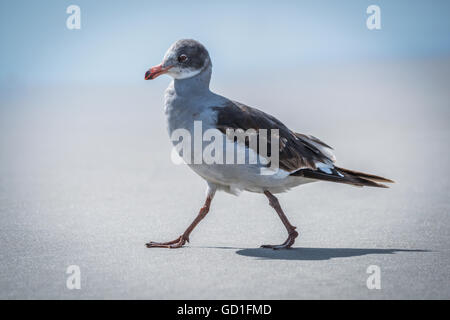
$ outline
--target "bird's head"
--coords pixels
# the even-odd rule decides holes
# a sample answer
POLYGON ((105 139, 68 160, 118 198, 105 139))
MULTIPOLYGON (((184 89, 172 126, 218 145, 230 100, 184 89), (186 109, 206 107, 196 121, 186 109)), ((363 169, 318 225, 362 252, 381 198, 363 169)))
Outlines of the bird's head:
POLYGON ((211 64, 209 54, 205 47, 200 43, 194 40, 188 39, 183 39, 177 41, 169 48, 164 57, 162 63, 149 69, 145 74, 145 80, 149 80, 154 79, 160 75, 167 74, 176 79, 184 79, 192 77, 198 74, 209 65, 211 64))

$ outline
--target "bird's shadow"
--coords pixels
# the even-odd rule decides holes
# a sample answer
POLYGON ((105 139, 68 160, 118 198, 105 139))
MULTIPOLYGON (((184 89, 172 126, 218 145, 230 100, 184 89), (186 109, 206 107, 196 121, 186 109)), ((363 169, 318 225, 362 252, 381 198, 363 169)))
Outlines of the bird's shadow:
POLYGON ((243 256, 252 257, 261 259, 282 260, 327 260, 335 258, 345 258, 377 254, 393 254, 401 252, 429 252, 429 250, 409 249, 388 249, 366 248, 311 248, 303 247, 281 250, 277 250, 262 248, 248 248, 244 249, 228 247, 215 247, 222 249, 237 249, 236 254, 243 256))

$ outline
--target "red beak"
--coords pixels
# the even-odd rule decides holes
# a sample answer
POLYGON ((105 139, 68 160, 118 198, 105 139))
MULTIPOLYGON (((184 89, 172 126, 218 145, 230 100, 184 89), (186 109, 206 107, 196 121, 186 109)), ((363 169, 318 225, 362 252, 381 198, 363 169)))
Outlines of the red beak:
POLYGON ((158 65, 153 67, 145 73, 145 80, 149 80, 154 79, 159 76, 167 72, 173 66, 171 66, 164 68, 163 69, 162 64, 158 65))

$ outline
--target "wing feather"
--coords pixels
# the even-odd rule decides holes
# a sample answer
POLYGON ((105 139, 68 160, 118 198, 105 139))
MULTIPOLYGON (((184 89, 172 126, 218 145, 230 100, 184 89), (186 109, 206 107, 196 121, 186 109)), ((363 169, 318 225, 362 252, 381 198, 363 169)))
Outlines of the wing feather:
MULTIPOLYGON (((329 164, 331 168, 334 161, 334 157, 329 146, 315 137, 296 133, 289 129, 280 121, 274 117, 266 113, 255 108, 250 107, 238 102, 230 101, 226 105, 212 108, 217 112, 217 129, 226 134, 226 129, 241 129, 245 131, 249 129, 254 129, 257 133, 262 129, 266 129, 269 136, 272 129, 278 129, 280 141, 279 146, 279 158, 280 168, 289 172, 294 172, 302 168, 317 169, 317 165, 329 164)), ((270 139, 267 140, 267 150, 270 150, 270 139)), ((259 147, 255 151, 259 153, 259 147)))

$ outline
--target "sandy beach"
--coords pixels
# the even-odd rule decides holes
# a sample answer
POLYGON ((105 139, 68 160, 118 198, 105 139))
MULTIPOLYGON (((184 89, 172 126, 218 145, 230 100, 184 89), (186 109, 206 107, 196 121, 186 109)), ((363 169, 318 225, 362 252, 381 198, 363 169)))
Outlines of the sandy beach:
POLYGON ((449 177, 450 61, 425 59, 308 68, 292 74, 274 73, 270 78, 244 74, 238 79, 221 81, 219 75, 213 75, 212 89, 222 94, 275 115, 296 131, 314 135, 333 146, 340 166, 392 178, 396 183, 389 189, 356 188, 323 182, 302 186, 278 197, 286 213, 300 233, 294 249, 286 251, 259 249, 260 244, 282 242, 285 238, 285 229, 263 195, 244 193, 238 198, 221 192, 215 197, 210 213, 192 234, 190 245, 180 250, 148 249, 143 245, 149 240, 162 241, 177 237, 196 215, 204 199, 205 182, 184 165, 174 165, 170 160, 171 147, 166 130, 162 102, 168 78, 135 86, 52 86, 3 88, 0 120, 0 299, 113 299, 347 299, 450 299, 450 222, 449 177), (68 265, 78 265, 81 271, 81 290, 69 290, 66 286, 68 265), (381 290, 369 290, 366 285, 369 265, 378 265, 381 271, 381 290))

